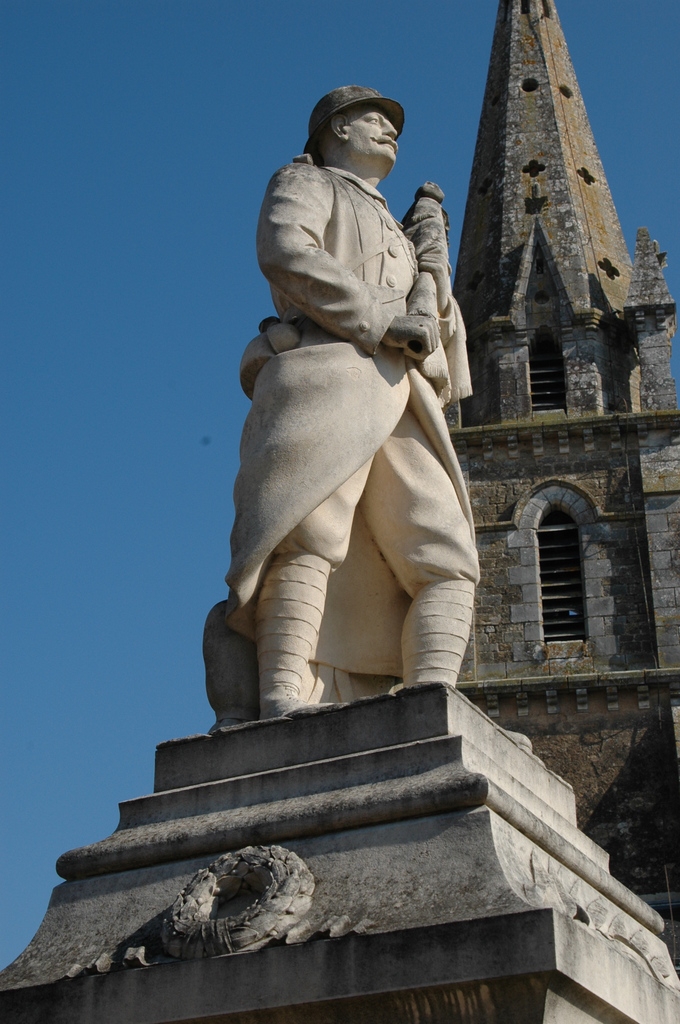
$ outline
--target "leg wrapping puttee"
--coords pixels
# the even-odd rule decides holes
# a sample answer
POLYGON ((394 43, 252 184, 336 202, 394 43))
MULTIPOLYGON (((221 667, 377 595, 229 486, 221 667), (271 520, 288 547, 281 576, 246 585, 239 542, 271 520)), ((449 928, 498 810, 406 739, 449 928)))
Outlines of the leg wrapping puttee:
POLYGON ((316 644, 324 608, 330 565, 326 560, 311 554, 283 553, 275 556, 267 572, 257 604, 256 615, 256 638, 260 683, 261 717, 271 717, 276 708, 281 713, 278 701, 299 700, 303 675, 316 644))
POLYGON ((405 620, 402 635, 402 646, 404 685, 409 686, 432 682, 442 682, 455 686, 469 639, 474 603, 475 585, 467 580, 447 580, 426 585, 416 594, 405 620))

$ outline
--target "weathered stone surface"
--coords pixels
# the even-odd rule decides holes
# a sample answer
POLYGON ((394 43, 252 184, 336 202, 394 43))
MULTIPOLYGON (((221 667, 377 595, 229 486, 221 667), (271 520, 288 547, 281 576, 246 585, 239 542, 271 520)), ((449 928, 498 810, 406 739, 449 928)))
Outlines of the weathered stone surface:
MULTIPOLYGON (((474 646, 471 642, 461 678, 470 679, 473 675, 503 678, 655 667, 656 629, 648 611, 653 602, 649 577, 649 547, 654 558, 660 555, 658 571, 668 572, 672 540, 647 539, 642 512, 647 491, 667 491, 669 500, 678 489, 678 445, 671 443, 680 424, 678 411, 656 412, 653 419, 641 415, 618 417, 624 447, 611 449, 611 417, 590 418, 569 424, 570 453, 560 453, 558 424, 542 426, 543 454, 536 459, 533 443, 534 423, 460 429, 452 433, 456 447, 465 452, 469 484, 476 520, 481 569, 476 606, 474 646), (561 508, 579 524, 588 638, 571 648, 545 642, 535 623, 541 622, 540 603, 535 597, 540 581, 537 535, 541 517, 554 508, 561 508), (493 458, 484 459, 484 440, 490 433, 494 440, 493 458), (517 458, 508 459, 508 438, 516 438, 517 458), (609 638, 605 646, 594 641, 609 638)), ((653 584, 667 590, 666 575, 653 584)))
MULTIPOLYGON (((397 751, 403 749, 406 760, 411 747, 421 741, 462 735, 501 770, 528 785, 565 820, 575 823, 574 799, 572 789, 558 777, 544 772, 536 758, 527 760, 517 743, 505 736, 459 692, 440 684, 431 684, 343 706, 314 709, 270 724, 256 723, 208 736, 196 736, 160 744, 156 753, 155 793, 221 780, 243 778, 290 767, 319 764, 319 773, 325 763, 335 780, 352 781, 345 766, 350 763, 362 764, 367 751, 380 752, 388 759, 392 751, 392 771, 399 775, 397 751), (354 754, 362 755, 355 761, 340 760, 354 754)), ((367 768, 362 780, 373 781, 379 776, 374 768, 367 768)), ((296 791, 301 795, 308 791, 300 781, 296 791)), ((277 790, 277 796, 290 795, 290 791, 277 790)))
POLYGON ((500 4, 458 259, 454 289, 467 325, 474 394, 462 404, 462 422, 467 425, 520 420, 544 414, 535 399, 533 375, 543 364, 531 362, 538 353, 554 350, 567 391, 555 408, 562 415, 603 414, 613 407, 635 411, 639 406, 639 376, 633 340, 626 332, 621 316, 631 276, 631 263, 554 5, 532 0, 525 7, 514 1, 500 4))
POLYGON ((677 328, 677 310, 668 290, 663 273, 665 254, 660 253, 658 243, 652 240, 646 227, 638 230, 632 282, 626 302, 625 312, 630 332, 637 342, 640 365, 640 402, 642 410, 655 409, 677 409, 676 384, 670 371, 671 341, 677 328))
POLYGON ((523 1024, 580 1024, 600 1020, 612 1024, 672 1024, 680 1010, 678 997, 612 943, 550 908, 376 935, 357 935, 231 957, 219 957, 72 980, 0 993, 0 1012, 12 1024, 92 1024, 166 1024, 169 1020, 197 1024, 216 1020, 238 1024, 338 1024, 350 1019, 357 1024, 414 1024, 425 1017, 434 1024, 498 1024, 521 1020, 523 1024))
MULTIPOLYGON (((662 485, 664 493, 657 493, 662 489, 658 477, 656 486, 649 487, 650 492, 645 499, 646 522, 650 551, 650 570, 659 663, 661 668, 680 667, 680 493, 665 489, 669 485, 678 487, 680 475, 680 446, 668 446, 664 463, 667 473, 662 485)), ((645 467, 645 459, 643 454, 647 487, 651 475, 649 463, 645 467)), ((657 472, 659 467, 655 459, 657 472)))
MULTIPOLYGON (((314 877, 304 861, 294 853, 278 846, 266 847, 258 846, 223 855, 207 867, 197 872, 175 901, 170 912, 165 913, 161 930, 162 949, 168 956, 186 960, 256 950, 288 938, 306 917, 310 908, 315 887, 314 877), (244 909, 234 911, 231 901, 239 897, 248 904, 244 909)), ((130 955, 138 952, 133 947, 125 953, 124 965, 129 965, 130 955)), ((149 966, 149 962, 141 962, 138 966, 149 966)))
MULTIPOLYGON (((265 762, 262 772, 162 792, 122 806, 121 829, 104 842, 64 855, 59 868, 69 878, 95 876, 89 885, 109 893, 106 876, 124 869, 119 878, 132 877, 136 868, 145 866, 153 878, 158 864, 227 850, 262 841, 291 841, 314 873, 315 836, 337 858, 344 843, 358 856, 370 829, 385 837, 386 823, 402 821, 412 843, 425 829, 428 816, 440 831, 445 818, 458 823, 446 842, 462 843, 467 821, 478 821, 485 813, 497 836, 516 835, 505 847, 519 851, 526 836, 526 863, 532 862, 532 844, 565 870, 650 929, 660 928, 660 920, 607 874, 607 857, 574 829, 572 790, 454 689, 434 685, 343 707, 304 712, 298 719, 236 727, 207 740, 217 745, 232 738, 260 750, 265 733, 270 735, 272 758, 276 763, 302 721, 318 741, 344 717, 357 736, 364 736, 364 750, 319 761, 313 755, 308 763, 275 768, 265 762), (385 738, 367 728, 378 710, 393 720, 429 722, 429 732, 440 732, 431 739, 382 747, 385 738), (364 835, 357 849, 354 836, 364 835), (472 818, 464 808, 476 808, 472 818), (282 738, 277 752, 276 731, 282 738)), ((388 870, 395 880, 402 871, 410 878, 410 862, 399 855, 388 870)), ((456 855, 460 864, 460 884, 467 887, 463 853, 441 856, 447 871, 456 855)), ((386 906, 368 913, 376 928, 385 927, 386 906)), ((335 908, 335 916, 347 915, 351 898, 346 892, 335 908)), ((345 880, 351 868, 339 868, 321 870, 322 877, 334 872, 345 880)), ((510 855, 504 870, 516 873, 519 868, 510 855)), ((124 948, 140 946, 139 937, 128 936, 124 948)), ((80 964, 97 958, 89 953, 73 958, 80 964)), ((413 913, 423 912, 414 894, 413 913)), ((105 915, 99 911, 97 928, 102 928, 105 915)), ((349 731, 339 728, 336 735, 347 737, 349 731)), ((357 896, 366 906, 366 891, 357 896)), ((483 899, 495 903, 487 890, 483 899)))
MULTIPOLYGON (((254 752, 268 749, 259 773, 236 768, 223 764, 224 780, 173 789, 121 805, 121 825, 108 840, 63 855, 58 870, 67 878, 80 878, 205 853, 249 843, 270 842, 383 821, 485 803, 557 854, 577 857, 578 870, 595 872, 596 885, 613 886, 613 881, 598 874, 607 868, 606 858, 575 831, 573 793, 560 779, 545 771, 542 765, 455 690, 437 684, 343 707, 304 712, 296 719, 235 728, 207 740, 216 746, 230 739, 254 752), (388 736, 365 728, 382 709, 388 722, 429 719, 429 730, 440 733, 433 740, 391 745, 388 736), (293 742, 302 727, 321 750, 335 744, 333 760, 319 759, 317 750, 298 755, 298 766, 291 765, 293 742), (364 735, 364 750, 338 757, 338 739, 349 734, 341 719, 356 726, 351 740, 364 735), (268 732, 270 743, 261 742, 268 732)), ((206 750, 190 738, 195 754, 206 750)))
POLYGON ((509 316, 523 248, 534 227, 533 216, 540 216, 541 232, 546 236, 566 290, 576 309, 604 308, 602 292, 592 293, 597 281, 616 309, 623 309, 631 273, 630 260, 554 4, 548 16, 540 0, 531 0, 527 13, 514 1, 506 5, 500 4, 458 262, 455 289, 469 330, 492 318, 509 316), (620 273, 613 280, 603 273, 597 262, 608 256, 620 273), (544 202, 528 213, 525 201, 536 193, 544 202), (586 167, 592 182, 586 183, 581 171, 586 167), (476 273, 480 279, 475 288, 470 287, 476 273))
MULTIPOLYGON (((647 710, 639 710, 637 688, 623 675, 618 677, 614 702, 605 682, 593 675, 587 682, 588 713, 577 712, 576 683, 558 679, 553 685, 557 709, 552 713, 546 697, 546 683, 523 681, 524 687, 537 687, 528 693, 530 713, 520 724, 533 741, 535 751, 547 766, 574 785, 579 827, 609 853, 612 874, 639 894, 660 891, 665 885, 664 865, 674 863, 680 842, 680 827, 673 809, 678 801, 677 758, 667 685, 659 692, 650 679, 654 702, 647 710)), ((515 693, 496 691, 499 724, 507 728, 518 727, 515 693)))
POLYGON ((227 602, 223 600, 213 607, 206 620, 203 639, 203 651, 206 673, 206 693, 216 716, 215 729, 223 725, 231 725, 238 721, 251 721, 259 719, 259 683, 256 648, 253 642, 229 629, 225 621, 227 602))
POLYGON ((356 935, 299 946, 266 950, 254 956, 226 957, 61 982, 56 985, 0 994, 0 1010, 14 1024, 67 1024, 164 1024, 169 1020, 190 1022, 229 1021, 235 1024, 337 1024, 349 1020, 361 1024, 412 1024, 425 1018, 433 1024, 498 1024, 521 1020, 523 1024, 584 1024, 593 1020, 616 1024, 671 1024, 679 1002, 628 959, 622 960, 612 944, 548 909, 518 914, 394 932, 380 936, 356 935))
POLYGON ((40 1021, 48 999, 52 1022, 119 1024, 213 1020, 333 1021, 342 1010, 374 1022, 388 1006, 397 1020, 411 1021, 424 992, 433 990, 434 1019, 481 1023, 479 1001, 502 1021, 512 998, 535 1021, 628 1021, 671 1023, 678 1003, 678 982, 659 932, 661 918, 608 875, 606 855, 574 829, 572 790, 458 692, 439 684, 347 705, 300 712, 296 718, 254 723, 163 746, 174 787, 122 806, 121 829, 109 840, 62 857, 62 871, 74 880, 56 888, 44 922, 29 948, 0 977, 0 1010, 12 1024, 40 1021), (309 738, 308 748, 294 746, 302 726, 309 738), (176 776, 180 765, 187 770, 186 786, 176 776), (207 743, 222 756, 204 756, 207 743), (589 966, 607 964, 604 975, 589 966), (219 762, 225 777, 213 778, 219 762))
POLYGON ((626 308, 673 305, 673 301, 664 277, 665 254, 660 253, 658 243, 652 240, 648 228, 640 228, 637 233, 635 257, 630 286, 626 301, 626 308))

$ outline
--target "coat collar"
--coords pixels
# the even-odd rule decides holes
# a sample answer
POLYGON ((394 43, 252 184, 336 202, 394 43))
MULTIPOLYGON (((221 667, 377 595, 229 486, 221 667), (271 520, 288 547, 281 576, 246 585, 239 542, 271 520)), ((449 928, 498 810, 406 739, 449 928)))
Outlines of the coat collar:
POLYGON ((329 166, 324 169, 351 182, 374 199, 380 202, 383 207, 387 210, 387 204, 385 199, 379 191, 365 181, 349 171, 339 168, 329 166))

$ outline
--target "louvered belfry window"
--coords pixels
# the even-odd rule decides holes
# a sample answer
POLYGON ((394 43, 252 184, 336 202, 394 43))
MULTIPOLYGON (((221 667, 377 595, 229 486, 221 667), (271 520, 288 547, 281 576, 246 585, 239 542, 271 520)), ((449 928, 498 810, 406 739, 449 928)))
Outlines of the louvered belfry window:
POLYGON ((586 638, 583 587, 578 525, 567 514, 555 510, 543 520, 538 533, 540 572, 544 635, 546 642, 573 640, 582 640, 586 638))
POLYGON ((533 411, 566 410, 566 387, 563 357, 550 332, 544 331, 538 333, 532 347, 530 358, 530 381, 532 405, 533 411))

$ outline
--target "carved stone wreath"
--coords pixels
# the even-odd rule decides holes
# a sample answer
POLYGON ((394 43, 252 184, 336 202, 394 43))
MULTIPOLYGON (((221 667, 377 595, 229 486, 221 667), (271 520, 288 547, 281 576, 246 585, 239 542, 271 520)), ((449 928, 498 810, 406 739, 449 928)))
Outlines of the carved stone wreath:
POLYGON ((315 885, 313 876, 304 861, 293 852, 277 846, 249 847, 224 855, 196 874, 188 885, 178 896, 162 924, 161 937, 165 951, 170 956, 187 960, 261 948, 271 942, 283 939, 291 929, 308 911, 315 885), (223 907, 233 898, 251 893, 256 897, 251 905, 235 916, 223 916, 223 907))

